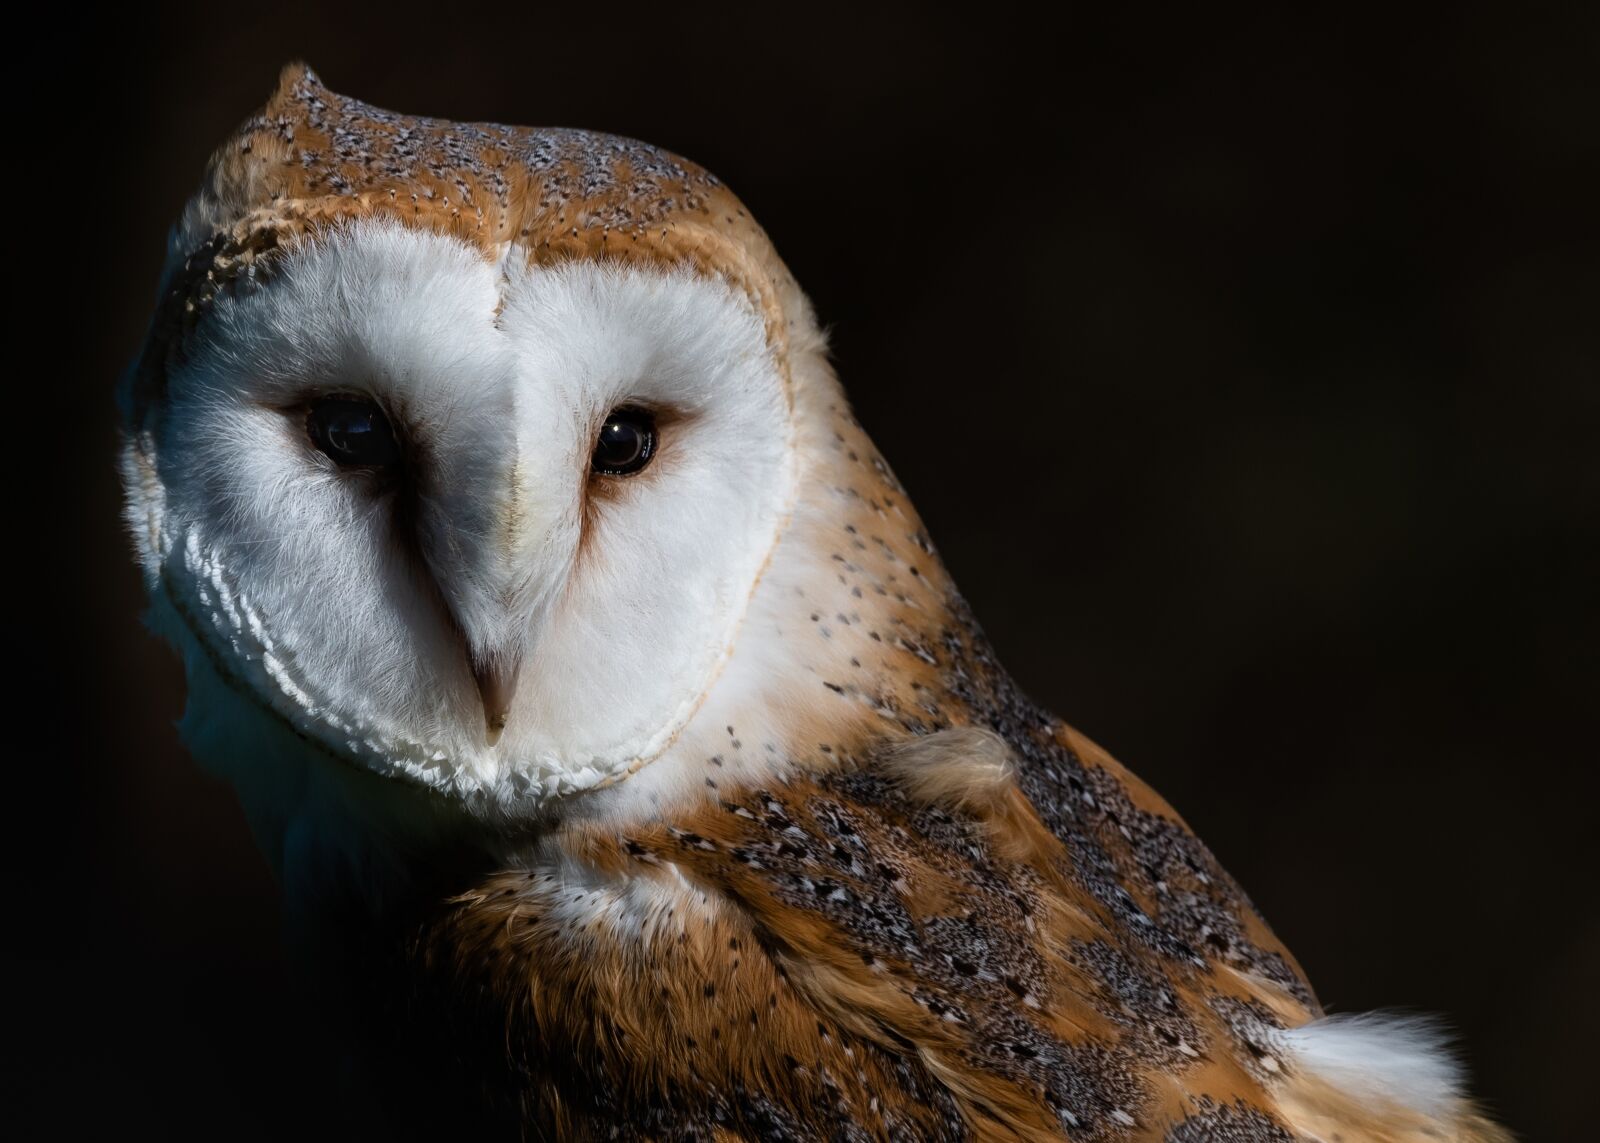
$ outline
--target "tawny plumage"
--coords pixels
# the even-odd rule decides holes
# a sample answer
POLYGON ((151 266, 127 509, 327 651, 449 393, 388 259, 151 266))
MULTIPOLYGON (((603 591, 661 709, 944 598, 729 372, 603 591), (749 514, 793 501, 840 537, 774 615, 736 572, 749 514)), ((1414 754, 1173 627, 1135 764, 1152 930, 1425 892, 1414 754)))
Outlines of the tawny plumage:
POLYGON ((1022 696, 995 660, 889 467, 848 412, 806 301, 759 228, 725 186, 693 164, 629 139, 401 117, 334 94, 300 67, 217 155, 180 226, 151 337, 127 385, 129 519, 151 584, 154 621, 186 654, 192 693, 184 730, 199 756, 234 780, 298 912, 314 920, 359 901, 359 926, 400 953, 409 1022, 451 1060, 473 1117, 537 1139, 1502 1139, 1473 1109, 1429 1035, 1407 1023, 1328 1019, 1289 952, 1171 807, 1093 744, 1022 696))

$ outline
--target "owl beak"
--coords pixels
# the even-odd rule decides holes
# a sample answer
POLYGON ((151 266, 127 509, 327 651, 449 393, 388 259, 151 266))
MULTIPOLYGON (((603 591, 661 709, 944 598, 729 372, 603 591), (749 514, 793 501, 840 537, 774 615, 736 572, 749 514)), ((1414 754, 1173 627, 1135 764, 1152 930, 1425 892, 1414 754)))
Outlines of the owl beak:
POLYGON ((517 681, 521 665, 521 655, 507 657, 496 655, 481 659, 474 657, 472 670, 481 697, 485 718, 487 744, 492 747, 498 743, 508 720, 515 695, 517 681))

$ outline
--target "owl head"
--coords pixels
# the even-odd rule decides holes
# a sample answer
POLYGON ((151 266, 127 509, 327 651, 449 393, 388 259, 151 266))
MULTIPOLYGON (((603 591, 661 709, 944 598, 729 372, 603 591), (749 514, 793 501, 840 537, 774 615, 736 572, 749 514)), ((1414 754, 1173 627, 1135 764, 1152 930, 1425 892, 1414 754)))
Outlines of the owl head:
POLYGON ((217 152, 176 230, 148 341, 124 388, 126 514, 151 591, 153 623, 183 651, 192 691, 185 732, 200 753, 271 769, 295 751, 420 787, 479 812, 516 815, 585 792, 624 786, 648 798, 715 787, 717 770, 833 754, 864 726, 908 734, 940 714, 918 681, 932 663, 949 588, 900 486, 850 416, 808 305, 756 223, 714 175, 643 143, 590 133, 443 122, 393 114, 332 93, 306 67, 290 67, 266 107, 217 152))

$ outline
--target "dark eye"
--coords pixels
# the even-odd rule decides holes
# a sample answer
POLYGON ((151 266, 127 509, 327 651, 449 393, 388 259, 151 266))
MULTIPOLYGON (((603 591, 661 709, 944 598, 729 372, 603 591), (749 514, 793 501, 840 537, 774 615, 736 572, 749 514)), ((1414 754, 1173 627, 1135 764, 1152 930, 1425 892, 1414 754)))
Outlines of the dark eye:
POLYGON ((374 402, 357 398, 331 397, 317 400, 311 407, 307 419, 307 429, 313 443, 325 454, 343 467, 383 468, 395 465, 400 460, 400 449, 388 418, 374 402))
POLYGON ((654 454, 657 442, 654 418, 645 410, 628 407, 620 407, 609 414, 600 431, 592 457, 592 468, 595 472, 610 475, 629 475, 637 472, 646 466, 654 454))

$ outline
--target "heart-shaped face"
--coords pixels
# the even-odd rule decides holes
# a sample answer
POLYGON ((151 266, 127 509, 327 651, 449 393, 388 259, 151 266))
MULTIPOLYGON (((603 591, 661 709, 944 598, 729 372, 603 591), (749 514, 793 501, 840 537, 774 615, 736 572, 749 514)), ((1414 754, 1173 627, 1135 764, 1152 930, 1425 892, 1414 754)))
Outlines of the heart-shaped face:
POLYGON ((746 294, 702 272, 574 261, 541 268, 510 257, 498 262, 455 238, 376 219, 337 228, 282 255, 265 283, 216 297, 169 375, 140 460, 150 475, 129 485, 149 538, 145 556, 169 604, 210 655, 225 660, 235 681, 311 740, 369 768, 463 794, 509 786, 536 797, 588 788, 647 762, 684 726, 726 656, 793 496, 795 446, 785 376, 759 313, 746 294))
POLYGON ((609 786, 584 812, 662 811, 669 801, 708 797, 735 772, 747 780, 804 759, 827 764, 876 735, 903 736, 950 723, 962 701, 939 677, 940 648, 961 625, 955 594, 902 490, 849 411, 809 306, 761 230, 727 188, 697 166, 638 142, 582 132, 463 124, 394 115, 327 91, 307 70, 291 67, 268 106, 219 151, 181 221, 151 336, 126 389, 128 514, 152 588, 154 623, 184 651, 192 696, 183 731, 195 753, 236 783, 263 836, 295 827, 330 759, 404 782, 362 787, 362 806, 415 785, 512 827, 572 795, 609 786))

